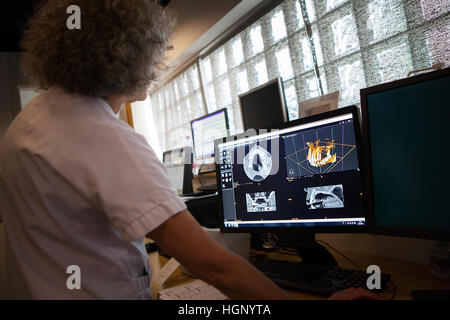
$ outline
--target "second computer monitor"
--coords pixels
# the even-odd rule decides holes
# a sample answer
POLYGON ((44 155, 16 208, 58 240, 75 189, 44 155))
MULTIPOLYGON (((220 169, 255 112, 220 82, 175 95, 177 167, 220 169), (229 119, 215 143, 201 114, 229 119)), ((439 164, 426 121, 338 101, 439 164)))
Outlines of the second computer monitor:
POLYGON ((214 157, 214 140, 227 136, 229 131, 229 125, 227 109, 223 108, 214 112, 191 121, 191 126, 193 143, 195 158, 198 160, 214 157))
POLYGON ((450 154, 448 146, 450 110, 449 94, 450 82, 450 68, 379 85, 361 90, 361 103, 363 112, 364 138, 366 149, 368 205, 369 231, 378 234, 432 239, 450 241, 450 210, 448 205, 450 170, 448 164, 450 154))
POLYGON ((239 100, 244 130, 253 129, 270 129, 288 120, 287 116, 285 99, 282 78, 277 78, 267 83, 239 96, 239 100))

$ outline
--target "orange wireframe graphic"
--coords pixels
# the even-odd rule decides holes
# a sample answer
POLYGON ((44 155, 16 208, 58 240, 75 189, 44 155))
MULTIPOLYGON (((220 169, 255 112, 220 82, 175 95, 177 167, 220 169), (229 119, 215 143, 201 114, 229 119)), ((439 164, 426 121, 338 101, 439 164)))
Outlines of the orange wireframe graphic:
POLYGON ((309 148, 308 152, 307 159, 312 166, 317 167, 321 167, 331 163, 335 163, 337 158, 336 153, 332 154, 336 145, 335 144, 334 140, 322 142, 322 146, 320 139, 313 142, 306 142, 309 148))

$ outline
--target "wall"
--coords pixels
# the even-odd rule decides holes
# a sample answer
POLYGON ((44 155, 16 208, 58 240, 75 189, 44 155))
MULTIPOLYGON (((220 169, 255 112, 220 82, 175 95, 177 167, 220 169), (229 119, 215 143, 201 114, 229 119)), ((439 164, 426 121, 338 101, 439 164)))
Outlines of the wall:
POLYGON ((180 55, 213 26, 218 21, 222 18, 241 1, 239 0, 229 0, 225 1, 219 0, 198 0, 194 1, 176 0, 172 0, 167 7, 175 11, 177 23, 174 33, 170 41, 170 45, 174 46, 173 50, 167 53, 169 63, 180 55))
MULTIPOLYGON (((0 53, 0 140, 12 120, 10 97, 9 86, 9 72, 7 62, 7 57, 5 53, 0 53)), ((4 259, 5 259, 3 235, 3 223, 0 223, 0 298, 4 297, 5 274, 4 273, 4 259)))
POLYGON ((9 73, 8 62, 8 58, 6 53, 0 53, 0 137, 3 135, 11 122, 13 118, 12 113, 10 92, 9 73))
POLYGON ((131 104, 133 120, 134 129, 145 137, 147 141, 157 155, 160 160, 162 160, 162 152, 154 123, 153 114, 151 108, 149 96, 145 101, 141 101, 137 102, 131 104))
MULTIPOLYGON (((12 86, 24 83, 23 78, 20 73, 19 61, 21 56, 17 53, 8 52, 10 53, 0 52, 0 139, 3 136, 19 109, 18 100, 18 92, 12 86)), ((4 265, 5 263, 4 240, 4 228, 3 223, 0 223, 0 299, 5 297, 5 291, 4 287, 5 283, 4 265)))

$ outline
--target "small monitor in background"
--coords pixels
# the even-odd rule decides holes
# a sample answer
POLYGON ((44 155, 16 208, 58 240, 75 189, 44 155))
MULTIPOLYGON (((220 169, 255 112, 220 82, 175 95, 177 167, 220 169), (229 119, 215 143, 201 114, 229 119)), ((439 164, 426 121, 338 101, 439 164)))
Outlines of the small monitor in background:
POLYGON ((193 193, 192 178, 192 147, 185 147, 181 148, 167 151, 163 153, 163 163, 167 171, 169 178, 177 190, 180 195, 193 193))
POLYGON ((334 92, 311 99, 304 101, 299 104, 299 118, 307 117, 310 116, 329 111, 334 110, 338 108, 339 96, 339 90, 334 92))
POLYGON ((195 159, 202 160, 214 157, 214 140, 228 136, 229 126, 227 109, 224 108, 199 118, 191 121, 191 126, 193 143, 194 149, 195 159))
POLYGON ((238 96, 239 100, 244 130, 253 129, 270 129, 287 121, 287 116, 285 98, 282 79, 279 77, 245 93, 238 96))
POLYGON ((390 235, 450 241, 450 210, 448 205, 450 172, 448 161, 450 154, 448 146, 450 110, 449 94, 450 82, 450 68, 379 85, 361 90, 361 101, 363 120, 363 128, 368 179, 368 212, 370 232, 390 235))

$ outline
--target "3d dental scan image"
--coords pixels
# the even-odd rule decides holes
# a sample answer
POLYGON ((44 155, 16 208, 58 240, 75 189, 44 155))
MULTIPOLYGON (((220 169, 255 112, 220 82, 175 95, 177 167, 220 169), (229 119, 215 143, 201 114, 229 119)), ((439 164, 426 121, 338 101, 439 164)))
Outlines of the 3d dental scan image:
POLYGON ((343 115, 331 116, 301 124, 291 123, 285 128, 279 128, 270 132, 235 140, 226 141, 218 145, 220 154, 226 154, 226 157, 219 157, 218 173, 221 177, 220 183, 223 200, 223 208, 224 222, 228 228, 244 229, 265 227, 290 228, 307 228, 311 226, 345 226, 351 224, 365 225, 359 151, 357 147, 355 119, 351 111, 343 115))

